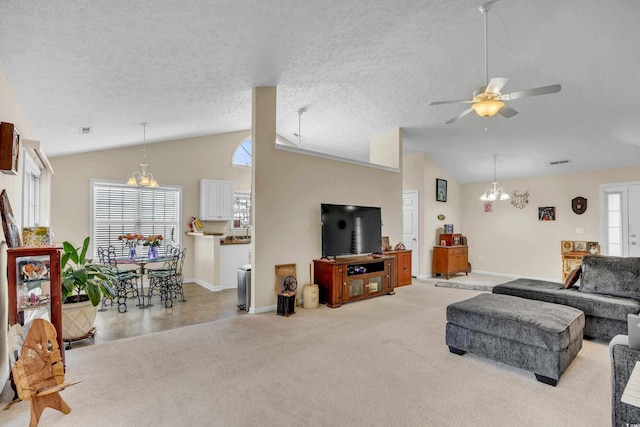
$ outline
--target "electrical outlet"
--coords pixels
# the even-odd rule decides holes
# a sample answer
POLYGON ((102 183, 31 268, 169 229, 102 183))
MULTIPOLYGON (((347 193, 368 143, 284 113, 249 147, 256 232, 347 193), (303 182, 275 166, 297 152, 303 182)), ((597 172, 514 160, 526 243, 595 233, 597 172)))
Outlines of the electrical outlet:
POLYGON ((482 255, 478 255, 478 259, 479 261, 483 261, 483 256, 482 255))
POLYGON ((584 234, 584 228, 580 227, 577 227, 576 230, 576 234, 584 234))

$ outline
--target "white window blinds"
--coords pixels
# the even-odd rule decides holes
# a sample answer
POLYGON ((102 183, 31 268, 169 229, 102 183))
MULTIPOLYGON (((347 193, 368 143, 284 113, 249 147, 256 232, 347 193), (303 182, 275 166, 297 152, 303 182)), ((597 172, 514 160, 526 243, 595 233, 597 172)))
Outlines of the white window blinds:
POLYGON ((130 187, 120 183, 92 181, 92 243, 93 254, 97 254, 97 247, 103 247, 114 246, 119 255, 125 256, 127 251, 122 241, 118 240, 118 236, 127 234, 162 235, 163 241, 160 250, 162 254, 166 245, 181 245, 180 225, 181 187, 140 188, 136 187, 130 187))

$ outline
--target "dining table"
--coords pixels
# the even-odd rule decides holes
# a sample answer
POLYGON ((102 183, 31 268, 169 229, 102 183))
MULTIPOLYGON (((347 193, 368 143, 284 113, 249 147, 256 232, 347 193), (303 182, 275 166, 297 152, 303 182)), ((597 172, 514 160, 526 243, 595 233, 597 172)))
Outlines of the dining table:
POLYGON ((143 291, 144 287, 144 276, 147 275, 148 270, 145 266, 150 263, 165 263, 170 261, 174 258, 171 256, 160 256, 156 258, 142 257, 136 257, 135 259, 125 258, 116 258, 118 265, 130 265, 134 264, 138 266, 136 273, 140 274, 141 282, 140 291, 138 294, 139 303, 136 305, 141 309, 145 309, 152 306, 149 298, 149 303, 145 304, 145 300, 143 291))

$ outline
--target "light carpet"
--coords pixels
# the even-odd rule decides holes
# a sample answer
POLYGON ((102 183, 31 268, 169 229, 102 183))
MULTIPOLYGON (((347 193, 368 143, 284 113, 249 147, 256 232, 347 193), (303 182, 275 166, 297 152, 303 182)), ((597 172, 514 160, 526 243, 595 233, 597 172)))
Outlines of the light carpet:
MULTIPOLYGON (((475 291, 432 287, 431 283, 414 279, 413 285, 398 288, 395 295, 378 297, 330 309, 323 305, 311 311, 298 307, 295 315, 287 318, 271 313, 241 316, 67 351, 67 380, 85 379, 81 383, 60 393, 73 410, 68 416, 46 408, 40 426, 271 426, 294 425, 323 426, 569 426, 608 425, 610 421, 610 371, 607 343, 588 340, 555 388, 536 381, 532 373, 469 354, 460 357, 449 352, 444 340, 446 305, 479 294, 475 291)), ((29 402, 20 402, 0 414, 0 425, 24 427, 29 421, 29 402)), ((5 388, 2 405, 11 397, 5 388)))

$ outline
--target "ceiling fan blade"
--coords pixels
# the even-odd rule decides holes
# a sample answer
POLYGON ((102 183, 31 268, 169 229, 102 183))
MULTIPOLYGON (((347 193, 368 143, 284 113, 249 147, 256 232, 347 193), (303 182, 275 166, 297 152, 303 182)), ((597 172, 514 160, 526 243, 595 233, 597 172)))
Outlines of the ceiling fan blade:
POLYGON ((498 112, 500 114, 505 118, 509 118, 517 114, 519 112, 505 104, 498 112))
POLYGON ((526 97, 543 95, 555 93, 560 92, 561 88, 560 84, 553 85, 513 92, 508 94, 504 94, 499 98, 502 100, 512 100, 526 97))
POLYGON ((500 93, 502 89, 508 81, 510 79, 506 78, 492 78, 486 88, 484 92, 493 93, 500 93))
POLYGON ((474 101, 470 100, 451 100, 447 101, 437 101, 429 103, 429 105, 440 105, 445 104, 464 103, 471 103, 474 101))
POLYGON ((450 124, 454 122, 468 114, 474 110, 472 108, 468 108, 456 116, 455 116, 444 123, 446 124, 450 124))

